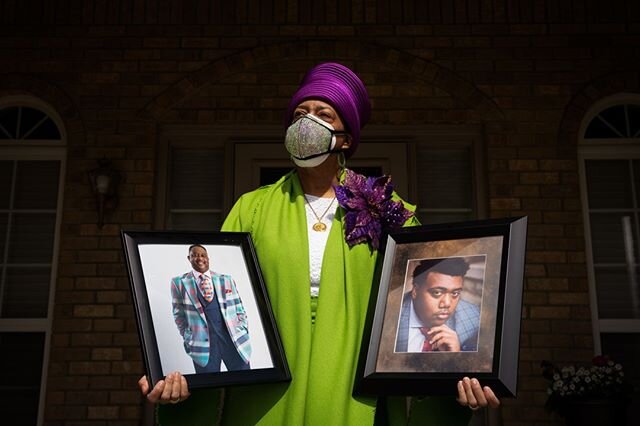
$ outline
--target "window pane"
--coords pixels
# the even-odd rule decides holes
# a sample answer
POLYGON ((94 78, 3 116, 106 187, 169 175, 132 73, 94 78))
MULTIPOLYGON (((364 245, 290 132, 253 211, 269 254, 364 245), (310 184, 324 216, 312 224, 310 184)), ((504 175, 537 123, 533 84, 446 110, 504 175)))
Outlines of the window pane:
POLYGON ((636 233, 635 224, 632 213, 591 213, 590 217, 593 254, 595 263, 627 263, 627 255, 630 260, 637 259, 636 247, 633 243, 628 254, 625 250, 625 238, 634 241, 636 233), (625 227, 624 223, 628 223, 630 227, 625 235, 625 227))
MULTIPOLYGON (((11 138, 15 138, 16 134, 16 130, 18 119, 18 107, 10 107, 8 108, 0 109, 0 125, 10 134, 11 138)), ((0 139, 7 139, 7 135, 4 132, 0 130, 0 139)))
POLYGON ((14 162, 12 161, 0 161, 0 209, 8 209, 10 205, 11 188, 14 162))
POLYGON ((627 105, 630 129, 630 137, 640 137, 640 105, 627 105))
POLYGON ((19 137, 22 138, 31 130, 37 125, 39 121, 43 119, 46 115, 42 112, 38 110, 32 108, 26 107, 22 107, 21 109, 20 126, 19 137))
POLYGON ((223 221, 222 213, 170 213, 170 229, 179 230, 210 231, 216 231, 220 229, 223 221))
POLYGON ((600 116, 610 125, 614 128, 622 135, 625 137, 627 136, 626 123, 626 116, 625 112, 624 105, 617 105, 612 107, 608 108, 600 113, 600 116))
POLYGON ((5 284, 3 288, 2 307, 2 318, 46 318, 48 310, 50 271, 50 267, 32 267, 28 268, 20 267, 8 267, 6 271, 6 277, 5 284))
POLYGON ((260 186, 271 184, 277 182, 280 178, 286 174, 291 171, 292 167, 260 167, 260 186))
POLYGON ((60 163, 57 161, 19 161, 17 166, 15 198, 14 207, 18 209, 35 209, 40 208, 55 209, 57 205, 58 191, 58 183, 60 163))
POLYGON ((49 118, 44 122, 31 133, 27 138, 29 140, 60 140, 61 136, 58 128, 52 120, 49 118))
POLYGON ((4 214, 0 213, 0 264, 4 263, 5 255, 5 247, 6 235, 8 223, 8 214, 4 214))
POLYGON ((435 208, 472 208, 472 170, 470 153, 468 148, 439 149, 423 147, 419 147, 417 151, 417 169, 418 205, 422 207, 435 208))
POLYGON ((42 368, 45 337, 44 333, 11 333, 5 332, 0 334, 0 365, 6 366, 0 379, 0 410, 4 419, 10 419, 11 425, 35 425, 37 421, 40 384, 42 368))
POLYGON ((223 150, 197 150, 175 149, 172 154, 171 165, 171 184, 170 209, 195 209, 222 208, 224 173, 224 159, 223 150))
POLYGON ((627 160, 588 160, 585 162, 587 185, 587 189, 589 204, 589 208, 593 209, 598 208, 627 208, 632 207, 632 197, 629 164, 627 160))
POLYGON ((599 117, 595 117, 588 126, 585 132, 585 139, 592 139, 615 138, 619 138, 619 135, 602 121, 599 117))
POLYGON ((9 263, 51 263, 52 259, 55 222, 55 213, 40 213, 36 214, 24 213, 13 215, 9 247, 9 263))
POLYGON ((637 287, 639 278, 636 270, 634 276, 630 277, 628 271, 625 267, 595 267, 596 291, 598 302, 598 313, 600 319, 627 318, 640 318, 639 313, 635 310, 633 301, 639 292, 637 287))

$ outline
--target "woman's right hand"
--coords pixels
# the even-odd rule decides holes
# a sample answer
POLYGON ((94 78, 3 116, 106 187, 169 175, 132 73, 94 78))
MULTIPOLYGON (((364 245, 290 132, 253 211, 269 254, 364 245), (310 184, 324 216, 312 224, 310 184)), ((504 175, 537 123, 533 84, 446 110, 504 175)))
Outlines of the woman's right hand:
POLYGON ((149 383, 146 376, 142 376, 138 382, 139 387, 143 395, 145 395, 150 402, 154 403, 165 404, 169 403, 174 404, 178 403, 187 399, 190 395, 187 382, 184 376, 177 371, 166 376, 164 380, 159 380, 150 392, 149 383))

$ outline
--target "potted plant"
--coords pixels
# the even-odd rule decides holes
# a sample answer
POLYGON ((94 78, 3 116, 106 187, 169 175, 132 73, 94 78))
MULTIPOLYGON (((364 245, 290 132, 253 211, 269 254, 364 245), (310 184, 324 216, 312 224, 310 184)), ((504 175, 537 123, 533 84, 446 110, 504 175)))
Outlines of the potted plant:
POLYGON ((557 412, 564 417, 568 426, 581 425, 625 425, 626 409, 630 401, 630 395, 632 388, 625 377, 622 365, 613 361, 606 356, 595 356, 590 366, 579 366, 571 365, 558 367, 546 360, 542 362, 543 376, 550 381, 547 391, 548 397, 546 405, 547 409, 557 412))

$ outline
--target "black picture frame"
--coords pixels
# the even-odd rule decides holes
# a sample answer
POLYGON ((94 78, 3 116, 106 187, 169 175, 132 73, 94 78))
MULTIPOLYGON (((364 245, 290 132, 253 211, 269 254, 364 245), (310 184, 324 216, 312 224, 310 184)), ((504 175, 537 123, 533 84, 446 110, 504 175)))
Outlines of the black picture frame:
MULTIPOLYGON (((290 373, 253 244, 249 233, 228 232, 129 231, 123 230, 121 235, 130 281, 130 285, 147 376, 152 386, 171 372, 178 371, 184 374, 190 388, 219 387, 246 384, 287 381, 291 379, 290 373), (194 335, 199 319, 209 321, 202 308, 209 303, 191 304, 195 297, 201 298, 193 280, 193 269, 188 258, 190 246, 196 244, 205 247, 209 260, 209 270, 221 277, 219 294, 226 299, 216 305, 225 308, 207 312, 221 312, 220 321, 228 326, 224 329, 231 337, 231 329, 250 342, 251 354, 248 358, 249 369, 244 370, 232 368, 228 370, 220 364, 220 372, 196 372, 194 359, 195 347, 208 338, 185 337, 194 335), (184 316, 187 309, 197 316, 192 319, 193 327, 180 333, 179 322, 184 330, 184 316), (235 305, 234 311, 226 311, 235 305)), ((239 339, 230 341, 241 354, 239 339)))
POLYGON ((515 397, 517 390, 519 347, 527 225, 527 217, 517 217, 431 225, 404 228, 388 235, 384 250, 384 259, 378 272, 379 286, 373 288, 354 391, 354 395, 457 395, 457 382, 464 377, 477 377, 483 386, 489 385, 498 397, 515 397), (428 318, 424 306, 428 303, 413 298, 419 298, 424 286, 413 288, 413 274, 415 270, 420 284, 427 282, 425 277, 432 271, 424 269, 445 259, 450 265, 460 262, 453 258, 462 258, 469 268, 463 279, 463 288, 456 306, 434 313, 455 331, 452 321, 461 329, 456 332, 460 346, 460 352, 449 352, 450 346, 437 351, 422 347, 419 325, 422 321, 416 311, 421 309, 422 316, 428 318))

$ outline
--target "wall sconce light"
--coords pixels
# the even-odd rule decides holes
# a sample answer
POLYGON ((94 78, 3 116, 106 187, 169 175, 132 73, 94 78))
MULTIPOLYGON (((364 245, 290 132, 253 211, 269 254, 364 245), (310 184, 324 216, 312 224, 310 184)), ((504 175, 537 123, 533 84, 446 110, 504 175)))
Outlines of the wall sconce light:
POLYGON ((113 167, 110 161, 106 159, 98 160, 98 167, 88 172, 88 174, 92 189, 96 197, 98 216, 98 227, 102 229, 104 222, 104 216, 105 212, 114 210, 117 206, 118 201, 117 192, 117 188, 120 181, 120 175, 113 167))

